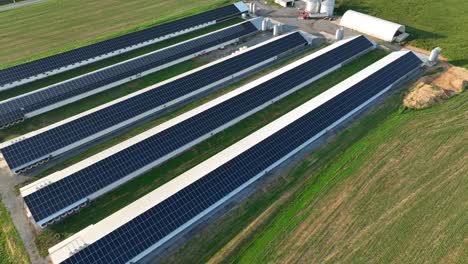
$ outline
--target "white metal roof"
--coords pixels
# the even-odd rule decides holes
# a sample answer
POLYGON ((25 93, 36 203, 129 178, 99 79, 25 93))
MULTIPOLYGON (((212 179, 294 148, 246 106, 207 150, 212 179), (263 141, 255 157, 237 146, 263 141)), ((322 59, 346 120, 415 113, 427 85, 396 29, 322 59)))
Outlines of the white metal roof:
POLYGON ((247 12, 249 9, 249 7, 244 3, 240 1, 241 2, 237 2, 233 4, 238 8, 238 10, 241 12, 247 12))
MULTIPOLYGON (((361 71, 291 111, 208 159, 134 202, 99 222, 84 229, 49 249, 50 257, 55 264, 62 262, 73 255, 74 251, 93 243, 140 215, 204 176, 241 154, 308 113, 366 78, 402 56, 410 51, 401 51, 392 53, 361 71)), ((315 140, 319 135, 310 140, 315 140)))
POLYGON ((347 10, 341 19, 340 25, 363 33, 386 41, 393 41, 395 35, 398 31, 405 32, 405 26, 403 25, 372 16, 355 11, 351 10, 347 10))

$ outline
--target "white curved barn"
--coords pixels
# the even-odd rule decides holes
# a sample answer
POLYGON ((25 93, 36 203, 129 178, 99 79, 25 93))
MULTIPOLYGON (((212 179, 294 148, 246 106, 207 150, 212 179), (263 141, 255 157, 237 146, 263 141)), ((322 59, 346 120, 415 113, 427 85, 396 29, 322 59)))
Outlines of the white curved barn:
POLYGON ((341 19, 340 25, 386 41, 392 42, 393 41, 401 41, 409 35, 405 31, 405 26, 403 25, 372 16, 355 11, 351 10, 347 10, 341 19))

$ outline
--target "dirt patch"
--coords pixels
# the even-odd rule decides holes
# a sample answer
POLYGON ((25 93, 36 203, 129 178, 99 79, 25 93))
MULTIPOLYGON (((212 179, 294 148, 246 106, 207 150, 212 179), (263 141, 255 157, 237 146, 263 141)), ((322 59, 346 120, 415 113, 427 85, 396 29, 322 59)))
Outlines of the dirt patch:
POLYGON ((439 76, 433 81, 433 85, 434 85, 448 91, 458 93, 462 92, 464 88, 468 83, 468 70, 460 67, 449 67, 447 71, 443 73, 439 76))
POLYGON ((423 82, 419 82, 416 86, 408 95, 404 100, 404 106, 415 109, 420 109, 428 107, 437 103, 445 99, 449 98, 449 95, 444 90, 432 85, 423 82))
POLYGON ((421 109, 429 107, 439 102, 447 99, 462 92, 468 84, 468 70, 458 67, 450 66, 446 64, 441 72, 438 72, 421 78, 415 87, 404 99, 404 105, 409 108, 416 109, 421 109))

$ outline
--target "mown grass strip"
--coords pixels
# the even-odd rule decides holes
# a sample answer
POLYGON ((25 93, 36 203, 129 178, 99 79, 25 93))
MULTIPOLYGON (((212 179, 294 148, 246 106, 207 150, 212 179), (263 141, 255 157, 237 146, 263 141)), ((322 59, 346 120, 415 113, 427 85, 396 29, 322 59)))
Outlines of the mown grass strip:
POLYGON ((6 208, 1 199, 0 200, 0 264, 9 264, 18 263, 25 264, 30 263, 29 256, 26 251, 23 243, 14 225, 9 213, 6 208))

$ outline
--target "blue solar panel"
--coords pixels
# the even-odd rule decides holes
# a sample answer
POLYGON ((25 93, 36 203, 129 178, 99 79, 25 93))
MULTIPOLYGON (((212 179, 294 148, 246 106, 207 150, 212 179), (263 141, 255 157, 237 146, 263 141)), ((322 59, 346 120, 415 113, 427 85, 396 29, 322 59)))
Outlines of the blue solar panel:
POLYGON ((47 72, 85 61, 94 58, 129 47, 166 36, 170 34, 188 29, 197 26, 214 21, 218 22, 224 20, 240 15, 241 13, 235 5, 230 5, 163 24, 139 31, 131 33, 94 44, 27 63, 0 70, 0 86, 1 86, 25 79, 47 72))
POLYGON ((1 151, 10 168, 17 170, 36 160, 46 158, 53 152, 94 135, 99 132, 112 127, 179 98, 198 91, 204 87, 264 61, 296 48, 306 45, 306 41, 298 32, 272 42, 260 47, 211 66, 194 73, 138 95, 67 123, 34 136, 4 148, 1 151))
POLYGON ((138 74, 161 66, 176 60, 195 54, 204 50, 251 34, 257 32, 257 28, 250 22, 245 22, 240 24, 208 35, 194 40, 170 47, 166 49, 122 63, 64 82, 50 86, 40 90, 16 97, 0 103, 0 126, 9 124, 21 119, 25 118, 25 114, 30 113, 48 107, 48 111, 53 110, 52 105, 68 100, 69 104, 78 99, 71 100, 78 95, 82 99, 84 94, 89 93, 94 93, 101 88, 115 83, 138 74))
POLYGON ((353 110, 420 65, 421 61, 413 53, 409 53, 380 70, 324 104, 308 113, 234 158, 185 188, 88 246, 61 263, 125 263, 162 239, 221 199, 254 177, 265 172, 268 167, 294 151, 316 135, 353 110))
MULTIPOLYGON (((286 93, 301 84, 348 60, 354 56, 372 47, 372 43, 365 38, 361 37, 347 43, 282 74, 245 92, 159 133, 79 171, 24 197, 30 211, 36 221, 41 220, 67 207, 138 170, 159 159, 185 146, 216 129, 252 110, 286 93)), ((290 45, 295 41, 291 38, 285 38, 286 43, 290 45)), ((297 42, 302 38, 298 32, 290 37, 298 38, 297 42)))

